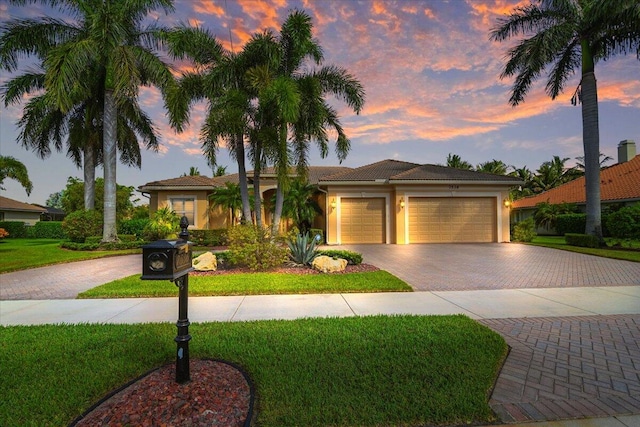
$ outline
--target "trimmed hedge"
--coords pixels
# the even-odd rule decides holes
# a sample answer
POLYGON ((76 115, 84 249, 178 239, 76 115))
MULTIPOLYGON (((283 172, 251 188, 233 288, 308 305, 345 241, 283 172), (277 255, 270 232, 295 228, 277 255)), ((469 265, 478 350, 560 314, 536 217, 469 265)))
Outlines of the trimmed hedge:
POLYGON ((596 248, 600 247, 600 242, 596 236, 589 235, 583 234, 572 233, 568 233, 564 235, 565 240, 569 245, 581 247, 596 248))
POLYGON ((361 254, 356 252, 345 250, 339 250, 326 249, 317 251, 318 255, 323 255, 334 258, 341 258, 347 260, 349 265, 357 265, 361 264, 363 259, 361 254))
POLYGON ((117 231, 119 236, 122 235, 134 235, 141 239, 143 238, 144 230, 147 225, 150 221, 149 217, 142 219, 137 219, 123 220, 119 222, 117 231))
POLYGON ((204 230, 194 229, 189 231, 189 241, 193 242, 197 246, 224 246, 228 245, 228 237, 227 229, 220 229, 204 230))
POLYGON ((586 226, 586 214, 580 213, 574 213, 570 214, 557 215, 556 230, 558 235, 562 236, 568 233, 579 234, 584 233, 586 226))
MULTIPOLYGON (((66 249, 83 251, 106 250, 115 250, 136 249, 141 247, 145 242, 140 240, 136 241, 123 241, 115 243, 107 243, 93 242, 89 243, 87 242, 83 243, 67 241, 62 243, 61 247, 66 249)), ((87 238, 88 240, 92 238, 87 238)))
POLYGON ((0 221, 0 227, 10 234, 5 238, 23 238, 27 237, 27 227, 24 222, 20 221, 0 221))
POLYGON ((54 239, 66 239, 67 237, 63 230, 61 221, 39 221, 33 226, 27 228, 27 237, 30 238, 41 239, 39 238, 54 239))

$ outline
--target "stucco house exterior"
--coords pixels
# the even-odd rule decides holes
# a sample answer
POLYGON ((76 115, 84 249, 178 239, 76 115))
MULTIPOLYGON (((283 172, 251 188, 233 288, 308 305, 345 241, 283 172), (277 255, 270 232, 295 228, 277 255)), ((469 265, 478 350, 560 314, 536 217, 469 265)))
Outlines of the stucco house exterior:
MULTIPOLYGON (((600 173, 601 205, 603 209, 611 205, 629 205, 640 202, 640 156, 636 155, 635 141, 625 140, 618 144, 618 163, 602 169, 600 173)), ((512 218, 516 223, 533 216, 537 204, 545 202, 552 204, 570 203, 575 204, 579 211, 585 212, 586 202, 585 178, 581 177, 550 190, 514 201, 512 207, 512 218)))
MULTIPOLYGON (((357 168, 339 167, 309 167, 309 182, 318 186, 317 200, 324 212, 314 220, 313 227, 323 229, 327 244, 372 243, 397 244, 451 242, 509 242, 509 208, 506 203, 510 188, 523 183, 512 177, 463 170, 428 164, 424 165, 394 160, 384 160, 357 168)), ((150 199, 150 212, 166 206, 181 214, 186 214, 194 228, 203 229, 223 228, 233 223, 230 214, 223 209, 210 209, 208 198, 214 188, 228 182, 238 182, 237 173, 221 177, 189 176, 151 182, 141 186, 137 189, 150 199)), ((261 176, 260 190, 265 209, 263 215, 266 225, 271 222, 269 203, 276 188, 276 177, 269 168, 261 176)), ((252 187, 252 172, 247 172, 249 184, 252 187)))
POLYGON ((33 225, 40 220, 40 216, 47 210, 40 207, 33 205, 17 201, 6 197, 0 196, 0 221, 16 221, 23 222, 27 225, 33 225))

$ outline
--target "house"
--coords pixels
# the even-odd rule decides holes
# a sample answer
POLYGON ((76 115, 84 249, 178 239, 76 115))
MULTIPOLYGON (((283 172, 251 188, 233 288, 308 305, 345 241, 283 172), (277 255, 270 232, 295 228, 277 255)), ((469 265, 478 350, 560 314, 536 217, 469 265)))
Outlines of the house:
MULTIPOLYGON (((601 202, 602 208, 615 205, 629 205, 640 201, 640 156, 636 156, 636 146, 634 141, 624 140, 618 144, 618 164, 601 169, 600 176, 601 202)), ((585 212, 586 204, 585 178, 581 177, 550 190, 514 201, 512 207, 512 217, 515 223, 533 216, 537 204, 545 202, 552 204, 570 203, 575 204, 580 211, 585 212)))
POLYGON ((37 204, 33 205, 41 208, 45 211, 41 216, 40 221, 63 221, 66 216, 66 214, 63 209, 37 204))
MULTIPOLYGON (((318 185, 317 201, 324 213, 315 219, 313 227, 324 229, 327 244, 370 243, 400 244, 448 242, 506 242, 510 241, 508 200, 509 188, 523 183, 512 177, 455 169, 437 165, 421 164, 392 160, 386 160, 357 168, 339 167, 309 167, 309 183, 318 185)), ((222 177, 210 178, 202 176, 182 177, 147 183, 138 189, 150 198, 150 212, 168 206, 179 214, 186 214, 194 228, 225 228, 234 222, 230 214, 223 209, 210 209, 208 198, 214 188, 228 182, 238 182, 237 173, 222 177)), ((260 191, 265 207, 264 220, 268 225, 271 221, 269 205, 276 188, 276 177, 272 169, 267 169, 261 176, 260 191)), ((249 186, 253 185, 252 171, 248 173, 249 186)))
POLYGON ((17 201, 6 197, 0 196, 0 221, 16 221, 23 222, 27 225, 33 225, 40 220, 40 215, 44 213, 47 210, 37 206, 17 201))

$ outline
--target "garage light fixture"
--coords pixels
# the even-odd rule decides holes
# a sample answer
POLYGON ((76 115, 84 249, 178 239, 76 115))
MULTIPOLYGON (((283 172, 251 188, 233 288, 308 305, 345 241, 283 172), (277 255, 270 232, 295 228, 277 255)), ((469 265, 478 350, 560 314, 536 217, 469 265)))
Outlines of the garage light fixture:
POLYGON ((334 209, 336 208, 337 204, 335 198, 333 198, 330 203, 331 208, 334 209))
POLYGON ((511 201, 507 199, 508 200, 504 200, 504 204, 505 208, 510 208, 512 203, 511 202, 511 201))
POLYGON ((400 200, 400 201, 399 205, 401 209, 405 207, 405 201, 403 196, 400 200))

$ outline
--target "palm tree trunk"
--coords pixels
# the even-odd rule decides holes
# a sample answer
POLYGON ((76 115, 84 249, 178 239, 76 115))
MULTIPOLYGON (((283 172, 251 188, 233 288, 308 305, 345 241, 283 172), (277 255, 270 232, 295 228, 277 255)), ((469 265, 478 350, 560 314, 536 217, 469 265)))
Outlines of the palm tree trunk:
POLYGON ((276 192, 276 200, 273 219, 272 230, 272 234, 275 238, 279 233, 279 230, 282 213, 283 208, 284 194, 281 183, 278 181, 276 192))
POLYGON ((238 166, 239 185, 240 189, 243 213, 243 220, 245 223, 251 221, 251 213, 247 179, 245 161, 244 139, 242 134, 238 134, 236 138, 235 148, 236 152, 236 159, 238 166))
POLYGON ((103 242, 117 242, 116 217, 116 168, 117 124, 116 107, 112 90, 106 90, 104 103, 103 136, 103 157, 104 179, 104 209, 103 242))
POLYGON ((585 234, 593 235, 597 237, 602 241, 600 186, 599 143, 599 127, 597 89, 595 73, 591 71, 583 74, 581 86, 582 100, 583 140, 585 159, 586 214, 586 225, 585 234))
POLYGON ((84 192, 84 210, 91 210, 95 209, 95 146, 91 143, 87 143, 83 149, 84 192))
POLYGON ((263 227, 262 214, 262 204, 260 188, 260 178, 262 162, 261 160, 262 156, 262 146, 260 141, 255 142, 254 167, 254 178, 253 176, 254 184, 254 206, 255 220, 256 226, 261 228, 263 227))

